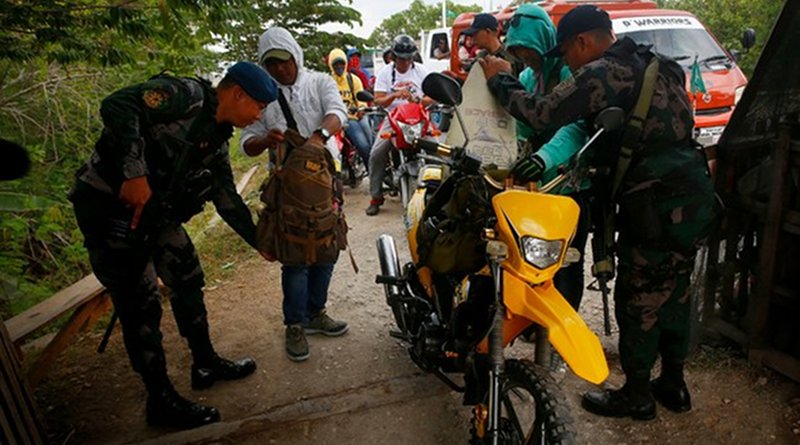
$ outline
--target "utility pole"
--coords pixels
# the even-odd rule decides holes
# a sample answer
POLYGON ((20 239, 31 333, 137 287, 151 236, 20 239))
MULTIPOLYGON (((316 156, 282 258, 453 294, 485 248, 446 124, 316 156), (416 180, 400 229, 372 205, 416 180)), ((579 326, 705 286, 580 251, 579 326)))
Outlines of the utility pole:
POLYGON ((442 0, 442 28, 446 28, 447 27, 446 18, 446 1, 448 0, 442 0))

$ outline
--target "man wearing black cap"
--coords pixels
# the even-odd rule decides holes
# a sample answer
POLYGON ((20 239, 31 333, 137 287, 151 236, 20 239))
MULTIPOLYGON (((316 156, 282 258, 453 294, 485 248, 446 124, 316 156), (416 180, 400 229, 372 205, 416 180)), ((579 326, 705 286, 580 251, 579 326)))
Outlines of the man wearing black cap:
POLYGON ((472 37, 475 44, 480 50, 476 58, 484 58, 489 55, 499 57, 511 63, 513 67, 513 72, 516 76, 525 68, 522 62, 512 56, 500 39, 498 33, 499 24, 496 18, 492 14, 482 13, 475 16, 469 28, 461 32, 466 36, 472 37))
MULTIPOLYGON (((557 45, 547 54, 561 54, 574 73, 573 81, 562 82, 551 94, 541 97, 528 94, 520 83, 506 73, 510 68, 505 61, 493 57, 482 63, 492 92, 509 112, 538 131, 558 127, 581 118, 591 121, 598 112, 609 107, 621 107, 628 117, 628 125, 600 140, 587 156, 598 171, 609 171, 608 175, 592 178, 594 194, 611 214, 616 213, 618 276, 614 294, 616 316, 620 331, 619 351, 626 382, 622 389, 590 392, 583 396, 583 408, 600 415, 648 420, 655 417, 654 396, 664 407, 677 412, 690 411, 691 403, 683 372, 689 341, 689 284, 696 250, 710 228, 715 206, 714 192, 703 153, 692 146, 693 117, 685 89, 685 74, 677 63, 659 56, 628 38, 616 41, 608 14, 596 6, 582 5, 565 14, 558 26, 557 45), (662 360, 661 375, 651 385, 650 373, 658 354, 662 360)), ((607 225, 612 223, 611 218, 599 218, 607 225)))
POLYGON ((162 312, 157 276, 169 290, 170 301, 179 331, 187 339, 193 358, 191 380, 193 389, 204 389, 219 380, 232 380, 242 378, 254 372, 257 364, 250 358, 232 361, 219 357, 212 346, 203 298, 204 275, 195 250, 182 224, 201 211, 206 201, 212 201, 222 218, 251 246, 255 246, 255 228, 248 208, 236 191, 228 155, 228 141, 235 127, 244 127, 256 120, 265 106, 277 98, 277 86, 261 68, 249 62, 239 62, 231 67, 216 89, 205 80, 158 75, 146 82, 120 89, 103 100, 100 111, 104 129, 91 157, 78 172, 76 183, 70 196, 93 270, 98 279, 109 291, 122 327, 125 344, 133 369, 141 375, 148 394, 146 414, 148 424, 181 428, 191 428, 218 421, 221 415, 215 408, 194 403, 182 398, 173 387, 168 376, 159 327, 162 312))

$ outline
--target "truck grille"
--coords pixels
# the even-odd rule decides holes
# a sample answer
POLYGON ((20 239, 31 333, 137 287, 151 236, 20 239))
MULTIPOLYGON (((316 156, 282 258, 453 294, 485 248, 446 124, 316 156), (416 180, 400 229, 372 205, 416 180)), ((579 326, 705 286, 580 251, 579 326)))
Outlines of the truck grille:
POLYGON ((695 114, 701 116, 721 114, 725 113, 730 112, 732 108, 730 107, 722 107, 718 108, 702 109, 697 109, 695 114))

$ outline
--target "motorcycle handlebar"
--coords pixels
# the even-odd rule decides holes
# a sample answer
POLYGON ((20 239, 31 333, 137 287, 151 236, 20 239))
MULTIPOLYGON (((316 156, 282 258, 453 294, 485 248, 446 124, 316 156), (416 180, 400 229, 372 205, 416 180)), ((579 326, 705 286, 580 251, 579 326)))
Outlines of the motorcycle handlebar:
POLYGON ((426 140, 422 139, 417 139, 415 142, 417 148, 426 153, 443 157, 449 157, 452 151, 452 147, 445 144, 441 144, 435 141, 426 140))

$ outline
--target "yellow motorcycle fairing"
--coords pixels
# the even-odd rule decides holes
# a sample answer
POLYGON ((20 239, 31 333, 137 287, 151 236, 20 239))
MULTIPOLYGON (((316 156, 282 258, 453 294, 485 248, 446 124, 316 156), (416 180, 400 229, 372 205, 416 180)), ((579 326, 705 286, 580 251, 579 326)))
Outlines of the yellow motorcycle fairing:
POLYGON ((609 370, 600 341, 553 285, 553 277, 562 265, 566 251, 574 235, 577 226, 579 211, 578 205, 568 197, 516 190, 508 190, 493 197, 492 202, 498 222, 496 227, 499 239, 508 245, 508 257, 502 262, 503 278, 503 299, 509 321, 504 333, 506 345, 518 335, 526 325, 525 320, 530 320, 547 329, 550 342, 561 355, 576 375, 590 382, 598 384, 607 378, 609 370), (559 260, 544 269, 540 269, 526 261, 521 250, 521 239, 527 236, 551 241, 560 239, 563 243, 559 260))
POLYGON ((552 279, 561 266, 566 251, 575 233, 579 215, 579 206, 572 199, 567 197, 520 190, 508 190, 493 196, 492 203, 497 220, 497 231, 501 240, 508 244, 509 255, 507 260, 503 263, 503 267, 514 271, 517 275, 525 277, 531 283, 542 283, 552 279), (526 261, 521 250, 521 239, 528 236, 551 241, 562 241, 560 260, 545 269, 539 269, 526 261))
MULTIPOLYGON (((599 338, 588 327, 582 319, 555 287, 552 281, 539 285, 531 285, 509 271, 503 270, 503 297, 507 315, 512 315, 511 319, 519 317, 530 320, 547 329, 550 342, 576 375, 592 383, 600 384, 609 376, 609 370, 599 338)), ((509 332, 504 332, 504 341, 507 343, 514 339, 522 330, 517 327, 518 323, 507 323, 509 327, 509 332)))

